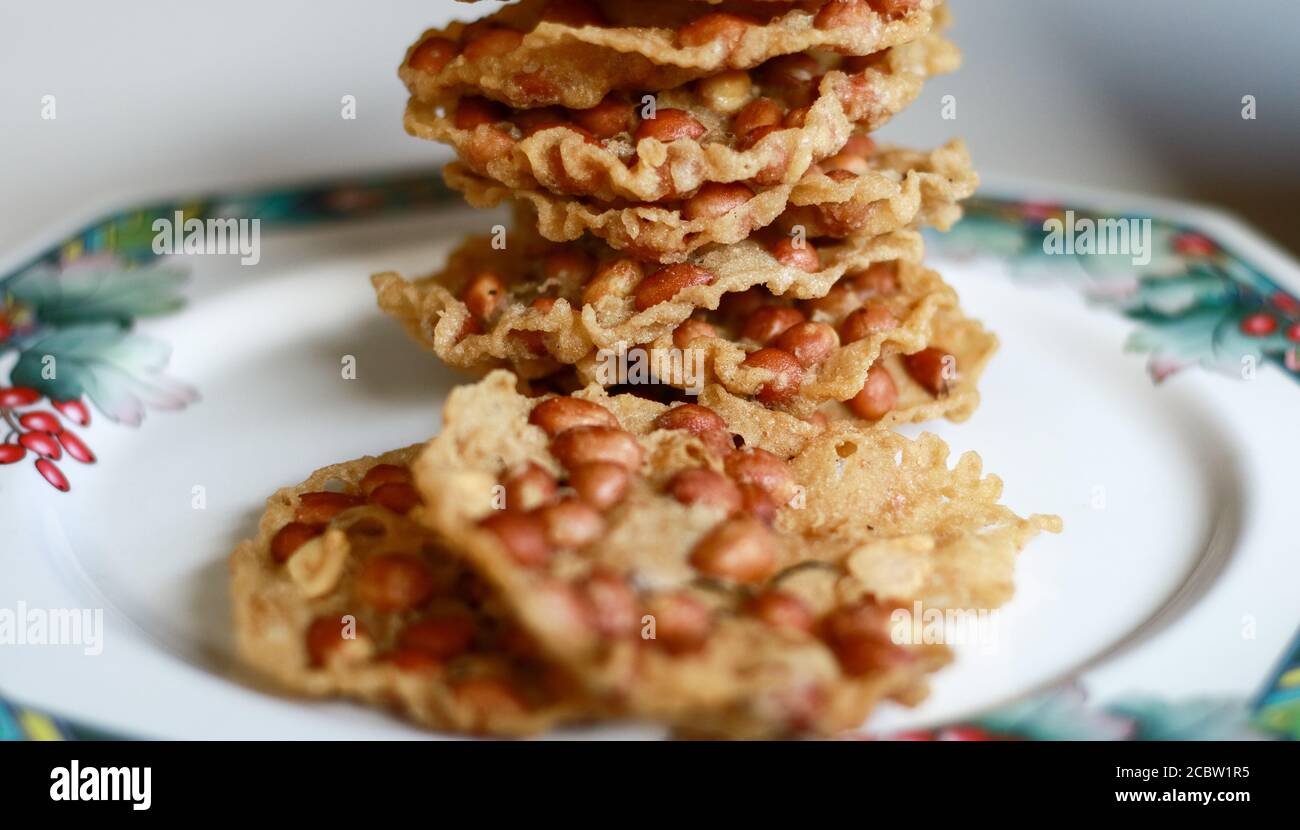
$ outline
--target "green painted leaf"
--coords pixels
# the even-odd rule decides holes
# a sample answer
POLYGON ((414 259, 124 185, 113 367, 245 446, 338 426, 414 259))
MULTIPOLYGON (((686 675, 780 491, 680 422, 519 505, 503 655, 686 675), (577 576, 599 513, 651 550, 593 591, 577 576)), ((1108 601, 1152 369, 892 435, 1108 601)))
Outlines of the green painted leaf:
POLYGON ((51 266, 37 266, 15 277, 3 287, 17 302, 28 307, 42 324, 58 326, 111 321, 126 325, 136 318, 175 311, 184 303, 178 292, 185 278, 185 270, 172 266, 163 266, 134 270, 125 270, 115 264, 97 263, 80 266, 74 265, 62 270, 51 266))
POLYGON ((108 419, 132 425, 139 425, 147 408, 180 409, 198 398, 193 389, 162 374, 170 356, 170 346, 158 340, 133 333, 114 324, 91 324, 71 327, 57 331, 33 343, 22 352, 11 373, 12 384, 32 387, 55 399, 68 399, 87 396, 108 419))

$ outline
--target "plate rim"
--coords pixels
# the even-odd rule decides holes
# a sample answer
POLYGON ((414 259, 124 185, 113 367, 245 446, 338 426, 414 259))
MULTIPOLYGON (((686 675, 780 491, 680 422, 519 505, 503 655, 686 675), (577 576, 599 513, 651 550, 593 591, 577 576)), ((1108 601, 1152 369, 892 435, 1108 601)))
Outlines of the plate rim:
MULTIPOLYGON (((1300 262, 1272 239, 1235 214, 1220 207, 1175 198, 1011 176, 988 175, 975 198, 1010 203, 1044 201, 1086 212, 1126 215, 1145 213, 1200 231, 1264 273, 1271 280, 1293 292, 1300 292, 1300 262)), ((167 206, 238 204, 276 193, 328 192, 347 189, 382 190, 401 183, 438 181, 437 168, 358 172, 344 177, 248 186, 231 192, 213 191, 202 194, 127 200, 101 199, 92 207, 77 211, 69 220, 55 224, 0 260, 0 282, 55 256, 73 240, 78 240, 122 216, 167 206)), ((74 714, 54 717, 53 722, 69 733, 77 732, 76 722, 89 724, 94 732, 143 731, 97 718, 83 719, 74 714)), ((429 191, 430 198, 400 205, 397 210, 464 208, 440 183, 429 191)), ((1119 645, 1108 649, 1075 670, 1033 689, 1034 693, 1085 674, 1126 649, 1119 645)), ((351 219, 395 213, 386 206, 377 211, 342 211, 308 220, 351 219)), ((1283 653, 1273 674, 1276 682, 1292 655, 1283 653)), ((5 700, 0 697, 0 734, 3 734, 5 700)), ((1266 686, 1254 698, 1262 700, 1268 691, 1266 686)), ((1292 641, 1293 647, 1300 646, 1299 636, 1292 641)), ((276 231, 282 226, 276 222, 269 230, 276 231)))

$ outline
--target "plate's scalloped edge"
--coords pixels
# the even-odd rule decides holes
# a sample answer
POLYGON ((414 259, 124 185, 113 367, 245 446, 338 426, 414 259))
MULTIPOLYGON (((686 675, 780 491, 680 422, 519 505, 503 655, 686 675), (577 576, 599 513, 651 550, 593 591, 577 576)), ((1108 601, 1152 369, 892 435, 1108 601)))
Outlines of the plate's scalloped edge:
POLYGON ((272 228, 325 222, 360 219, 449 204, 460 204, 458 196, 441 182, 440 167, 426 170, 369 174, 330 180, 278 185, 230 191, 155 197, 111 205, 82 213, 20 250, 16 256, 6 259, 0 270, 0 283, 34 266, 101 251, 111 251, 120 258, 136 264, 154 260, 152 222, 158 218, 171 218, 179 210, 186 218, 256 218, 272 228))

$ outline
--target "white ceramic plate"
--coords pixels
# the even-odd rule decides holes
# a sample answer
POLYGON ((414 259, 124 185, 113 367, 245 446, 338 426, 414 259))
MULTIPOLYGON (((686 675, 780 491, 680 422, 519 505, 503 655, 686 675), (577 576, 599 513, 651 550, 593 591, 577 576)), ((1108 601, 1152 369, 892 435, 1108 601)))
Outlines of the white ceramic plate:
MULTIPOLYGON (((1036 540, 1020 558, 1017 597, 1000 614, 996 647, 961 647, 955 665, 936 676, 931 697, 916 709, 886 707, 869 724, 870 731, 932 730, 937 725, 997 716, 1062 687, 1101 706, 1137 694, 1173 707, 1201 699, 1244 703, 1265 686, 1297 624, 1294 495, 1300 455, 1294 420, 1300 404, 1290 327, 1300 318, 1300 276, 1294 264, 1231 219, 1181 206, 1017 186, 972 205, 971 217, 933 245, 929 261, 961 292, 964 308, 998 333, 1003 345, 982 383, 983 403, 970 422, 928 424, 959 452, 973 448, 1005 483, 1005 500, 1019 512, 1057 512, 1065 519, 1065 533, 1036 540), (1075 257, 1044 257, 1035 234, 1062 203, 1156 217, 1156 259, 1142 269, 1075 257), (1126 338, 1145 325, 1155 356, 1125 353, 1126 338), (1117 312, 1115 299, 1156 310, 1139 320, 1117 312), (1251 292, 1238 287, 1260 275, 1283 293, 1251 292), (1240 357, 1262 346, 1249 380, 1242 377, 1240 357), (1111 300, 1103 308, 1080 299, 1080 289, 1111 300), (1204 357, 1219 369, 1182 364, 1204 357)), ((233 665, 225 560, 236 541, 252 533, 265 495, 322 465, 419 441, 437 431, 440 405, 457 378, 377 312, 366 276, 377 270, 428 273, 459 238, 503 220, 501 214, 427 205, 444 197, 407 180, 196 202, 202 215, 264 215, 259 264, 245 267, 232 256, 170 256, 152 265, 188 270, 183 308, 135 321, 135 331, 173 346, 166 373, 198 392, 199 398, 178 411, 149 411, 138 429, 113 422, 91 404, 92 425, 77 431, 97 454, 93 465, 59 460, 71 490, 59 493, 33 470, 32 455, 0 469, 0 609, 104 608, 103 654, 88 657, 80 646, 0 645, 0 693, 15 701, 120 734, 188 738, 425 737, 429 734, 363 706, 282 699, 233 665), (347 356, 355 357, 355 380, 340 371, 347 356)), ((75 237, 42 280, 75 280, 79 268, 121 269, 107 255, 149 267, 138 224, 171 212, 168 204, 117 217, 75 237)), ((640 737, 659 733, 635 725, 567 731, 565 736, 640 737)), ((184 402, 184 388, 165 388, 132 359, 158 402, 184 402)), ((0 356, 0 388, 20 356, 43 349, 28 336, 26 351, 0 356)), ((1054 722, 1087 725, 1084 707, 1054 722)), ((55 334, 74 324, 41 320, 55 334)))

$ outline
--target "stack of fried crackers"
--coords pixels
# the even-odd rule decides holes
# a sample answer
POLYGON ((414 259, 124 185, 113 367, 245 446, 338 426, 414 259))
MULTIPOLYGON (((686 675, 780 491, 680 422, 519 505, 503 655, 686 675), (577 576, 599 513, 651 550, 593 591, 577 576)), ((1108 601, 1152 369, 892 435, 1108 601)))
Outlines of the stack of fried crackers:
POLYGON ((245 659, 292 690, 385 704, 432 728, 504 735, 531 734, 562 723, 628 719, 662 723, 679 735, 740 738, 832 735, 858 727, 879 700, 918 701, 928 675, 950 658, 944 643, 916 640, 895 609, 993 609, 1010 598, 1015 554, 1055 516, 1019 517, 998 503, 1001 485, 970 452, 949 469, 947 447, 932 434, 909 440, 889 427, 941 417, 965 419, 979 402, 975 384, 997 341, 959 309, 955 292, 922 264, 921 225, 950 226, 977 181, 960 141, 927 153, 878 145, 870 133, 916 97, 926 77, 956 68, 957 51, 941 34, 947 11, 934 0, 661 0, 522 0, 483 20, 427 32, 410 48, 399 72, 412 94, 405 120, 411 134, 453 145, 459 158, 444 175, 476 207, 514 204, 514 224, 466 241, 438 274, 412 281, 390 272, 373 277, 380 305, 442 361, 486 377, 451 393, 440 434, 423 445, 329 467, 271 497, 258 534, 232 556, 237 630, 245 659))

